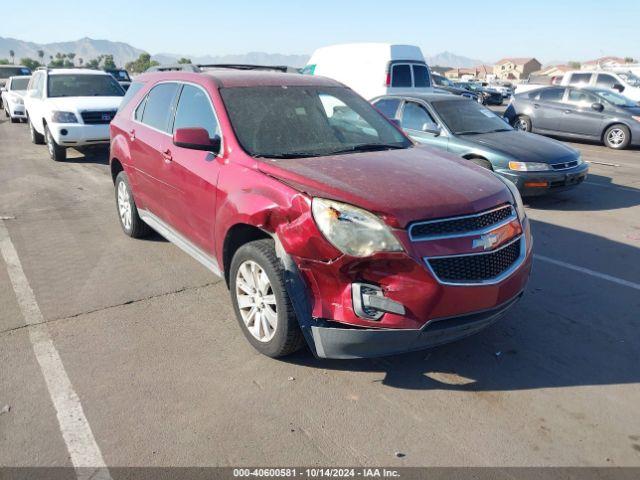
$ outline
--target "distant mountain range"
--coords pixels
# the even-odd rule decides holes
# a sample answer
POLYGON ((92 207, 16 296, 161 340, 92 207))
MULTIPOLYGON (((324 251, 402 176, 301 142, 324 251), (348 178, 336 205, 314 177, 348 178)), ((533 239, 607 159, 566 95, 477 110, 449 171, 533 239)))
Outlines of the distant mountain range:
MULTIPOLYGON (((144 50, 136 48, 126 43, 92 39, 87 37, 74 41, 41 44, 10 38, 0 37, 0 58, 9 58, 9 51, 14 50, 17 63, 21 58, 28 57, 38 61, 38 50, 43 50, 45 54, 44 61, 48 62, 50 57, 60 53, 75 53, 76 59, 82 58, 86 62, 101 55, 112 54, 116 64, 122 66, 138 57, 144 50)), ((152 55, 152 59, 162 64, 173 63, 183 57, 190 58, 193 63, 239 63, 273 65, 286 65, 296 67, 301 67, 305 65, 310 55, 287 55, 274 53, 256 52, 250 52, 245 54, 229 55, 216 55, 194 56, 185 54, 160 53, 152 55)), ((454 67, 471 67, 483 63, 482 61, 458 55, 448 52, 444 52, 439 54, 426 57, 427 63, 431 65, 454 67)))

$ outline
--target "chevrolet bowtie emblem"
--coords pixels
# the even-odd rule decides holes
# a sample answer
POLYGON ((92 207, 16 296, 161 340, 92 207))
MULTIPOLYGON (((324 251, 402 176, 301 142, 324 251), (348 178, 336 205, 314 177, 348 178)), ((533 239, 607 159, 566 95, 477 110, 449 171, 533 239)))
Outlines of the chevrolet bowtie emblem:
POLYGON ((491 234, 485 234, 478 238, 473 240, 472 244, 472 248, 483 247, 484 250, 488 250, 492 248, 499 240, 498 235, 489 233, 491 234))

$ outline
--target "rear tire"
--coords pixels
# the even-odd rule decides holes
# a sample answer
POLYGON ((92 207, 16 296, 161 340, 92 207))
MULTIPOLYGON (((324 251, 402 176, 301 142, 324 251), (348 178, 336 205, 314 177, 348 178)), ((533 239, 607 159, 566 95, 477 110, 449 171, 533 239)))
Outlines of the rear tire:
POLYGON ((67 156, 65 147, 62 147, 56 143, 47 125, 45 125, 45 139, 49 153, 51 159, 57 162, 65 161, 67 156))
POLYGON ((276 255, 273 239, 262 239, 247 243, 238 249, 232 260, 230 270, 230 293, 237 319, 246 338, 257 351, 272 358, 288 355, 300 349, 305 343, 291 302, 285 287, 284 272, 282 264, 276 255))
POLYGON ((514 120, 512 125, 515 129, 526 132, 531 132, 532 128, 532 123, 530 118, 524 115, 519 115, 514 120))
POLYGON ((44 136, 36 131, 35 127, 33 126, 32 122, 29 117, 29 119, 28 120, 31 140, 33 144, 44 144, 44 136))
POLYGON ((115 196, 118 215, 123 232, 128 236, 135 238, 142 238, 146 236, 151 232, 151 228, 140 218, 132 193, 126 172, 122 171, 118 173, 115 182, 115 196))
POLYGON ((615 149, 622 149, 626 148, 629 144, 631 140, 631 135, 628 127, 624 125, 620 124, 615 124, 606 129, 603 136, 603 141, 604 145, 610 148, 615 149))

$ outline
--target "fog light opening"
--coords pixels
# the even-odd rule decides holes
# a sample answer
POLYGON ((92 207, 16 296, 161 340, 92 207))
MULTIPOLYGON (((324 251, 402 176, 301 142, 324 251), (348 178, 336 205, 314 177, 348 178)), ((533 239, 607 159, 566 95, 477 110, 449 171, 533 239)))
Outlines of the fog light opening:
POLYGON ((60 133, 62 136, 66 136, 68 134, 68 130, 66 129, 62 129, 61 128, 60 133))
POLYGON ((352 283, 352 300, 354 311, 357 316, 370 320, 378 321, 386 313, 392 313, 400 315, 405 315, 405 307, 400 303, 392 300, 385 297, 383 291, 379 286, 363 283, 352 283))

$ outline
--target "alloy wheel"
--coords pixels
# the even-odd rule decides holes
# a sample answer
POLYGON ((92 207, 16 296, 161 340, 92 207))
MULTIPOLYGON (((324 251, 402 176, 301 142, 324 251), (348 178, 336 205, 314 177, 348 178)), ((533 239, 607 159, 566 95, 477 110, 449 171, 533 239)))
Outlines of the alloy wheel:
POLYGON ((240 265, 237 272, 235 293, 238 306, 243 322, 252 336, 261 342, 269 342, 273 337, 277 328, 277 303, 271 283, 264 269, 257 263, 251 260, 247 260, 240 265))
POLYGON ((607 142, 613 146, 618 146, 624 143, 625 139, 625 133, 622 129, 614 128, 608 133, 607 138, 607 142))
POLYGON ((118 193, 117 197, 119 214, 122 224, 126 230, 130 230, 132 223, 132 215, 131 198, 125 183, 121 181, 118 186, 118 193))
POLYGON ((515 125, 514 125, 517 130, 526 131, 524 132, 528 131, 528 125, 525 119, 519 118, 515 123, 515 125))

